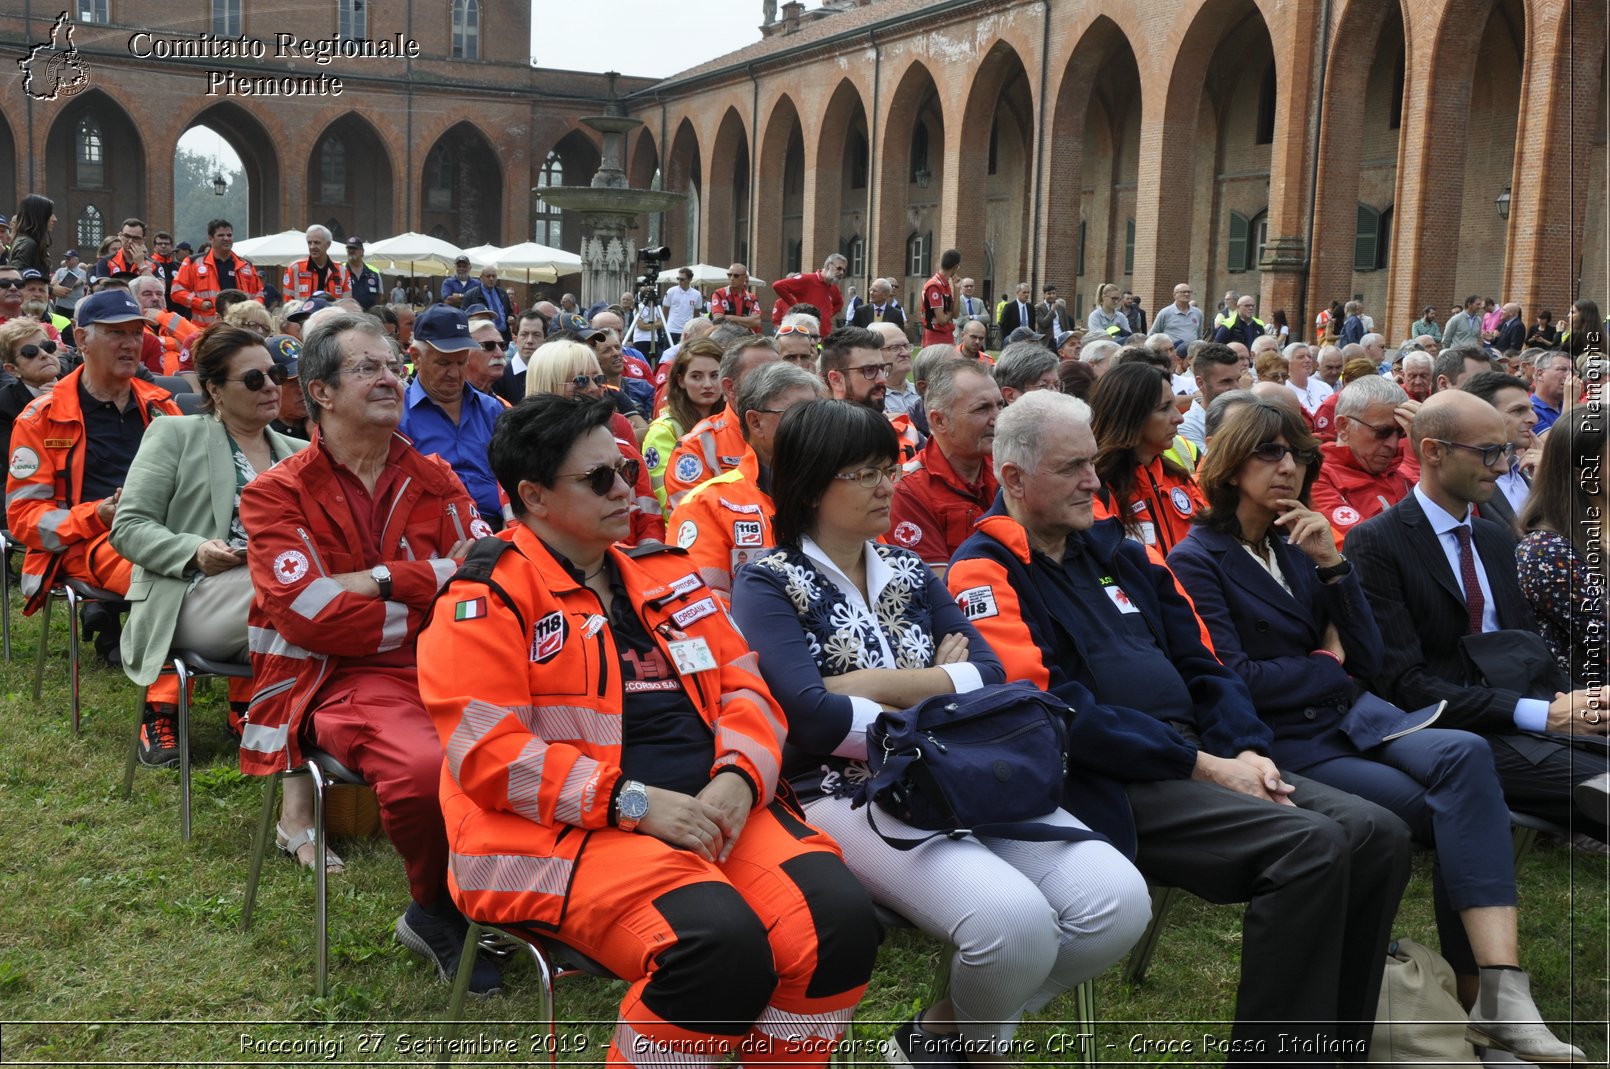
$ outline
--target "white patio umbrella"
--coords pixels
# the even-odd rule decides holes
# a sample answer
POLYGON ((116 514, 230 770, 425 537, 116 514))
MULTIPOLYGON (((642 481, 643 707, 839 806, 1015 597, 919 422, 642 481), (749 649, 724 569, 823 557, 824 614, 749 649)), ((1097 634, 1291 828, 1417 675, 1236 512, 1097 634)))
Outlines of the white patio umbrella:
POLYGON ((304 258, 308 255, 307 239, 303 230, 288 230, 280 233, 245 239, 236 242, 233 247, 235 252, 243 256, 255 264, 283 266, 304 258))
POLYGON ((495 262, 497 255, 503 251, 500 247, 494 245, 486 244, 462 250, 462 254, 469 258, 474 269, 478 270, 495 262))
MULTIPOLYGON (((693 274, 693 285, 724 285, 727 280, 726 268, 702 263, 686 265, 693 274)), ((662 284, 676 284, 678 273, 683 268, 675 267, 661 272, 657 280, 662 284)), ((751 275, 750 284, 752 288, 766 287, 769 283, 751 275)))
POLYGON ((406 274, 412 276, 451 273, 457 258, 463 254, 462 250, 441 239, 414 232, 409 232, 373 243, 367 247, 366 262, 378 271, 406 274))
POLYGON ((562 276, 581 273, 583 264, 578 254, 533 242, 524 242, 499 250, 489 263, 496 267, 501 277, 530 283, 541 282, 554 283, 562 276))

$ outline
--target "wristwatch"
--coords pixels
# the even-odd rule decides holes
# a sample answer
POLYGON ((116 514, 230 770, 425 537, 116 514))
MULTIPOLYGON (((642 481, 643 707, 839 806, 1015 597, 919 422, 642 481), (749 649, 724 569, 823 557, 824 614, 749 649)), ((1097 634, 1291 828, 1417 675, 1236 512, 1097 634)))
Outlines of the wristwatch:
POLYGON ((621 831, 632 832, 648 813, 649 803, 646 786, 640 781, 630 780, 625 782, 617 797, 616 804, 616 826, 621 831))
POLYGON ((392 575, 388 566, 382 563, 375 566, 370 573, 371 577, 376 583, 379 589, 379 595, 382 600, 390 600, 392 595, 392 575))
POLYGON ((1326 567, 1316 568, 1316 575, 1323 583, 1331 580, 1349 574, 1352 569, 1352 564, 1344 555, 1336 564, 1326 567))

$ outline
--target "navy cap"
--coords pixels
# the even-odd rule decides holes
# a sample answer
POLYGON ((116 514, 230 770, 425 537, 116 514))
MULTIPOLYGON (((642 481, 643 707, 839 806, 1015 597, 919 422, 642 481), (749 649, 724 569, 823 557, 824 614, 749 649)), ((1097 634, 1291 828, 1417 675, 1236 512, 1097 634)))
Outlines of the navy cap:
POLYGON ((446 304, 434 304, 416 316, 413 328, 413 336, 441 351, 466 351, 479 348, 479 344, 471 337, 467 314, 446 304))
POLYGON ((65 254, 65 258, 79 258, 79 252, 75 249, 70 249, 65 254))
POLYGON ((347 238, 345 243, 347 248, 362 248, 366 242, 360 237, 356 236, 352 236, 347 238))
POLYGON ((297 377, 301 343, 293 336, 281 334, 268 337, 264 343, 275 363, 286 368, 287 377, 297 377))
POLYGON ((1044 342, 1046 337, 1027 326, 1015 328, 1005 340, 1005 344, 1010 345, 1021 341, 1044 342))
POLYGON ((189 252, 193 250, 192 244, 187 241, 180 241, 175 247, 175 251, 189 252))
POLYGON ((495 319, 496 315, 490 308, 483 303, 476 302, 463 310, 466 318, 472 318, 478 316, 485 316, 495 319))
POLYGON ((288 321, 299 321, 328 306, 330 302, 318 297, 311 297, 301 302, 287 317, 288 321))
POLYGON ((143 313, 127 289, 114 287, 81 299, 75 309, 75 324, 81 328, 92 324, 129 322, 145 319, 143 313))
POLYGON ((31 268, 27 268, 21 271, 21 277, 22 281, 44 280, 44 274, 37 269, 31 268))

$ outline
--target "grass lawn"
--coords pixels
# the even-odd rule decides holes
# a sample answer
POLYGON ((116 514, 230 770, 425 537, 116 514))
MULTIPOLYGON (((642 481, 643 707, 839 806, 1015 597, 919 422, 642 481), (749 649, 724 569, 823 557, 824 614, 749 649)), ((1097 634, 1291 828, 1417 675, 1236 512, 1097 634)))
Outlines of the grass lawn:
MULTIPOLYGON (((135 690, 120 673, 85 667, 83 736, 75 740, 69 727, 63 613, 56 612, 56 640, 41 702, 30 698, 37 619, 14 618, 15 661, 0 672, 0 1041, 0 1062, 43 1064, 427 1064, 448 992, 390 933, 407 895, 401 865, 384 839, 337 843, 348 870, 331 882, 331 994, 313 998, 312 875, 275 856, 267 862, 253 932, 239 927, 249 844, 262 786, 241 776, 223 732, 223 689, 200 696, 192 740, 196 756, 194 839, 179 840, 177 773, 140 769, 129 803, 119 795, 135 690), (258 1046, 270 1041, 299 1043, 299 1048, 258 1046)), ((1132 1053, 1132 1039, 1226 1037, 1238 968, 1239 910, 1185 898, 1174 910, 1144 986, 1125 993, 1115 968, 1098 980, 1096 1045, 1104 1064, 1216 1064, 1219 1055, 1132 1053)), ((1542 1011, 1601 1063, 1606 1054, 1607 861, 1544 844, 1522 869, 1522 955, 1542 1011)), ((910 931, 889 937, 856 1024, 859 1039, 881 1039, 920 1002, 937 960, 937 943, 910 931)), ((462 1057, 460 1064, 516 1064, 543 1059, 530 1051, 540 1001, 524 965, 511 970, 506 995, 468 1007, 464 1038, 516 1044, 517 1055, 462 1057)), ((622 986, 584 977, 560 986, 562 1061, 579 1064, 601 1059, 622 986)), ((1026 1062, 1071 1063, 1071 999, 1064 998, 1022 1028, 1026 1062)), ((1395 932, 1435 946, 1428 861, 1421 856, 1395 932)))

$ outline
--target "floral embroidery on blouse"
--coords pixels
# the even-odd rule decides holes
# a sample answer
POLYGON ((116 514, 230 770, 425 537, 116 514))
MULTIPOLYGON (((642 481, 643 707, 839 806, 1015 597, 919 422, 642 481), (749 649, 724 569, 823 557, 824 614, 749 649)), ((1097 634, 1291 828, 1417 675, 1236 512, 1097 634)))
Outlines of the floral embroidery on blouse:
POLYGON ((1569 538, 1551 531, 1535 531, 1527 533, 1517 547, 1517 576, 1522 593, 1534 612, 1540 633, 1561 668, 1576 682, 1582 681, 1589 665, 1604 665, 1606 654, 1606 593, 1603 576, 1590 569, 1569 538))

